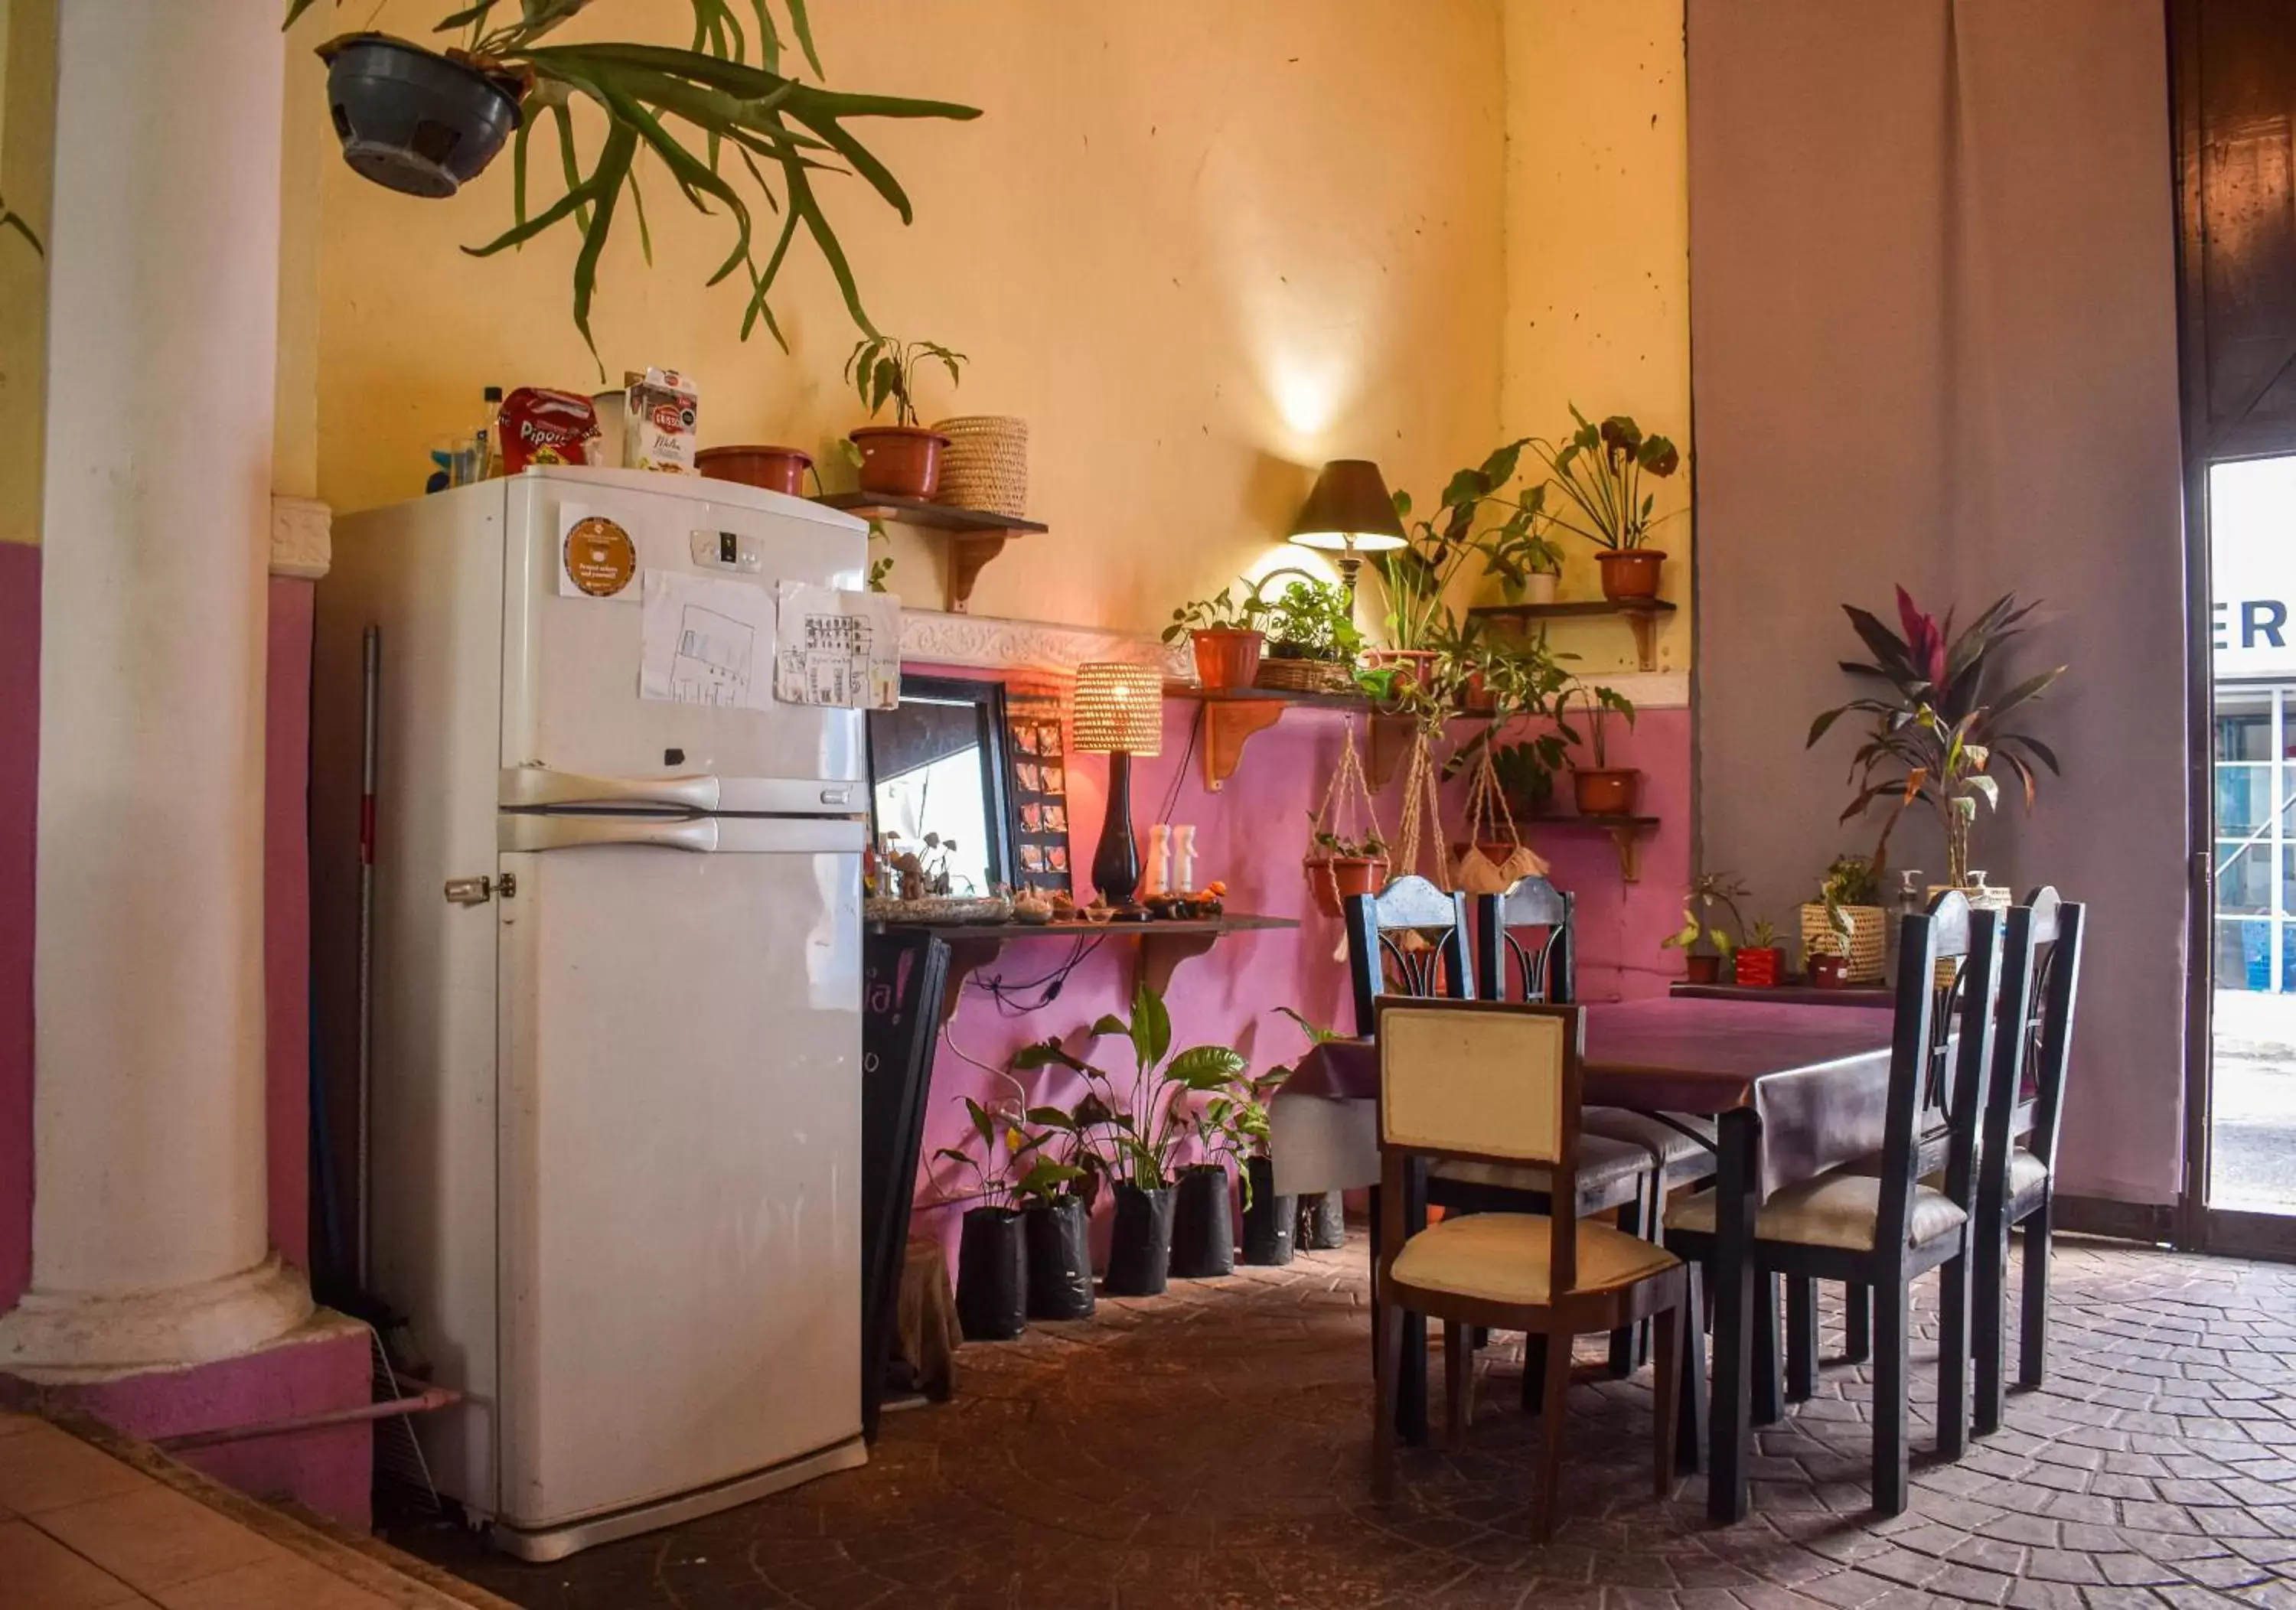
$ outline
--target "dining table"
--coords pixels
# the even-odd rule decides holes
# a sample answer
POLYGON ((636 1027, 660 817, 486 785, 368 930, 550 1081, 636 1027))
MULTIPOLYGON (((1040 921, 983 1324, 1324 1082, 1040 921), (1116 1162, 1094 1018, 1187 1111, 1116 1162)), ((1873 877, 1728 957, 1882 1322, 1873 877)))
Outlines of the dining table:
MULTIPOLYGON (((1708 1293, 1713 1319, 1711 1382, 1702 1442, 1708 1465, 1710 1516, 1731 1523, 1747 1514, 1753 1425, 1758 1276, 1751 1254, 1757 1211, 1774 1192, 1875 1153, 1883 1142, 1894 1014, 1860 1008, 1669 997, 1584 1004, 1583 1099, 1587 1104, 1715 1120, 1717 1227, 1708 1293)), ((1270 1105, 1270 1156, 1275 1190, 1290 1196, 1378 1184, 1378 1046, 1370 1040, 1333 1040, 1309 1051, 1270 1105)), ((1424 1441, 1426 1405, 1425 1323, 1408 1325, 1404 1380, 1398 1382, 1399 1430, 1410 1442, 1424 1441)), ((1423 1177, 1405 1205, 1407 1230, 1425 1226, 1423 1177)))

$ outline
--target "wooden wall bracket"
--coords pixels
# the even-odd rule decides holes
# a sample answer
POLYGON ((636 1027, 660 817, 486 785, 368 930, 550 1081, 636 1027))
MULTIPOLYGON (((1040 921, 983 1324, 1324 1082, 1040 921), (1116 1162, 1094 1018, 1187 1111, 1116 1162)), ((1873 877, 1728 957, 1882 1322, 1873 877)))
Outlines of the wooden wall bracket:
POLYGON ((1288 707, 1287 700, 1275 699, 1206 701, 1204 708, 1203 778, 1208 791, 1218 792, 1237 769, 1244 746, 1252 736, 1275 724, 1288 707))

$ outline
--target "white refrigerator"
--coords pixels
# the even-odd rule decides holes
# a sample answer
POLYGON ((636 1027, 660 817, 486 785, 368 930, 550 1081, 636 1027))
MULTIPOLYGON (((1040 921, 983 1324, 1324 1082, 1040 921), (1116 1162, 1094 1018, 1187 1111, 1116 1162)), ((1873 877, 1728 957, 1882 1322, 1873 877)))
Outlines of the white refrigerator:
POLYGON ((340 519, 332 572, 319 586, 313 797, 323 996, 340 1069, 356 971, 341 947, 356 928, 363 634, 375 627, 380 647, 373 850, 370 1281, 465 1402, 415 1425, 432 1477, 515 1554, 543 1560, 864 1463, 859 1383, 860 857, 867 830, 862 712, 772 696, 778 584, 862 589, 866 527, 819 504, 726 483, 636 471, 549 468, 340 519))

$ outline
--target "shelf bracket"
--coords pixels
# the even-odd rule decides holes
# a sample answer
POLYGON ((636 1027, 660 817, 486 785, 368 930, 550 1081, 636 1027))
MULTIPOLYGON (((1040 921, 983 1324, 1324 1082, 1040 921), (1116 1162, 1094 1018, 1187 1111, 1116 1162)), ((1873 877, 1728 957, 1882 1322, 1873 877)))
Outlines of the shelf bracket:
POLYGON ((946 607, 949 613, 968 613, 969 600, 980 573, 1004 550, 1008 534, 1001 532, 949 533, 947 539, 947 572, 946 607))
POLYGON ((1206 953, 1222 936, 1215 933, 1159 935, 1152 931, 1143 936, 1136 964, 1135 975, 1136 987, 1144 983, 1160 997, 1167 995, 1173 975, 1181 962, 1206 953))
POLYGON ((1656 649, 1659 618, 1655 613, 1637 610, 1628 613, 1627 617, 1633 636, 1639 671, 1652 673, 1656 668, 1656 649))
POLYGON ((1383 789, 1394 778, 1414 743, 1416 717, 1374 713, 1369 719, 1368 752, 1365 757, 1365 778, 1374 791, 1383 789))
POLYGON ((1226 780, 1234 773, 1247 740, 1277 723, 1289 704, 1281 699, 1208 702, 1203 707, 1205 728, 1203 763, 1205 786, 1209 791, 1220 792, 1226 780))
POLYGON ((1628 885, 1639 881, 1639 866, 1642 830, 1637 824, 1621 823, 1608 828, 1607 831, 1617 851, 1622 881, 1628 885))

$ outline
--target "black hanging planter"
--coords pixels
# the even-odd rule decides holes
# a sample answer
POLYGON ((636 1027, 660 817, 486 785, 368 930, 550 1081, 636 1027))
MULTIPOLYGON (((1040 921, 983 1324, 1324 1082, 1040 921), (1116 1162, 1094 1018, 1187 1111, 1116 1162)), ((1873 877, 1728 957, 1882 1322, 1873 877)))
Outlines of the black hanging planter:
POLYGON ((1185 1279, 1217 1278, 1233 1273, 1236 1260, 1229 1177, 1224 1165, 1201 1163, 1183 1169, 1175 1196, 1170 1265, 1171 1276, 1185 1279))
POLYGON ((518 84, 406 41, 365 32, 332 41, 317 52, 329 67, 328 94, 332 120, 348 165, 365 177, 402 193, 433 199, 449 197, 491 163, 520 121, 518 84))
POLYGON ((1338 1250, 1346 1245, 1342 1193, 1337 1190, 1299 1197, 1296 1246, 1302 1250, 1338 1250))
POLYGON ((1297 1201, 1294 1196, 1279 1196, 1274 1191, 1272 1162, 1265 1157, 1251 1157, 1246 1164, 1250 1189, 1243 1213, 1242 1261, 1248 1265, 1284 1267, 1293 1260, 1297 1201))
POLYGON ((1103 1288, 1110 1295, 1137 1296, 1160 1295, 1166 1289, 1171 1253, 1175 1200, 1173 1189, 1167 1187, 1146 1190, 1125 1183, 1114 1188, 1115 1212, 1108 1263, 1103 1288))
POLYGON ((1029 1318, 1047 1320, 1072 1320, 1090 1317, 1095 1309, 1089 1240, 1089 1216, 1086 1202, 1079 1197, 1065 1196, 1024 1209, 1029 1318))
POLYGON ((961 1332, 967 1340, 1011 1340, 1024 1333, 1028 1288, 1028 1274, 1021 1214, 1007 1208, 977 1207, 964 1213, 961 1234, 956 1303, 961 1332))

